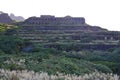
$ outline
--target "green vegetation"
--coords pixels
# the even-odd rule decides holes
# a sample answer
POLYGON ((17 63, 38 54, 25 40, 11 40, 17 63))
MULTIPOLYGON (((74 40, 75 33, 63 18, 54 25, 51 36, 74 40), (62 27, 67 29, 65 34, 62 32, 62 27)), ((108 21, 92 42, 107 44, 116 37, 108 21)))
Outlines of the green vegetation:
MULTIPOLYGON (((49 74, 57 74, 57 72, 68 74, 84 75, 83 74, 94 72, 95 70, 106 73, 117 73, 118 69, 117 68, 119 62, 120 64, 120 51, 119 47, 115 48, 116 47, 112 47, 111 49, 104 49, 110 45, 104 46, 99 44, 91 45, 87 44, 82 44, 78 42, 69 40, 70 39, 65 39, 67 40, 66 42, 62 41, 64 37, 54 38, 56 37, 50 37, 52 36, 47 37, 48 41, 46 44, 41 42, 40 44, 33 43, 28 40, 21 39, 17 34, 16 27, 6 28, 5 25, 0 25, 1 29, 0 40, 0 68, 14 70, 25 70, 25 69, 29 70, 33 70, 36 72, 37 72, 41 71, 46 72, 49 74), (53 42, 53 43, 51 42, 52 40, 53 42), (48 47, 51 46, 53 47, 48 47), (54 41, 55 39, 55 43, 54 41)), ((88 42, 86 38, 83 42, 85 41, 85 43, 88 42)))
POLYGON ((24 45, 24 40, 21 39, 15 36, 0 36, 0 50, 6 53, 11 54, 15 54, 19 53, 21 49, 24 45))
POLYGON ((90 51, 86 51, 74 52, 76 51, 72 52, 67 52, 65 53, 66 57, 73 58, 82 59, 92 62, 96 64, 100 64, 105 65, 111 69, 114 73, 117 73, 118 71, 118 65, 120 62, 120 53, 118 52, 119 48, 115 49, 111 52, 109 51, 96 51, 94 50, 90 51))
POLYGON ((8 29, 15 29, 19 27, 17 26, 10 25, 4 24, 0 24, 0 33, 2 31, 6 31, 8 29))
POLYGON ((6 29, 4 26, 0 25, 0 31, 5 31, 6 29))
POLYGON ((106 73, 111 73, 112 71, 106 66, 98 64, 95 64, 91 62, 83 60, 84 59, 77 59, 64 57, 64 54, 58 53, 57 55, 55 50, 47 49, 43 49, 41 48, 39 52, 26 53, 16 54, 4 54, 6 53, 1 54, 0 59, 1 63, 0 67, 4 69, 17 70, 15 69, 22 70, 24 69, 33 70, 37 72, 41 71, 46 72, 48 72, 50 74, 56 74, 57 72, 69 74, 73 74, 73 73, 78 75, 87 73, 94 72, 96 70, 106 73))

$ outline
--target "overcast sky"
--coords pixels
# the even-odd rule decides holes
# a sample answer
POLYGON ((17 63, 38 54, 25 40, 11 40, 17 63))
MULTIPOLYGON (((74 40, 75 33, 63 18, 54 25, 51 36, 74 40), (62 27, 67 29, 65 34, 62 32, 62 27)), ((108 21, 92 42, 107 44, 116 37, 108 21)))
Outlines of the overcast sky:
POLYGON ((68 15, 75 17, 85 17, 87 23, 91 25, 95 25, 100 26, 104 28, 106 28, 110 30, 115 30, 120 31, 120 0, 0 0, 0 11, 2 11, 11 14, 9 13, 13 13, 18 16, 24 16, 22 17, 27 18, 31 16, 49 15, 53 15, 61 17, 68 15))

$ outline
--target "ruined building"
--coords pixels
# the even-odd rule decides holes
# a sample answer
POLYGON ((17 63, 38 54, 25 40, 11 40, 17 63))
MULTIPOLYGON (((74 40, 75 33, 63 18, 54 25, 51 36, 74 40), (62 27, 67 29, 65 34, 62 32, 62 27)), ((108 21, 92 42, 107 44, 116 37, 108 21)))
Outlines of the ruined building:
POLYGON ((64 17, 57 17, 49 15, 41 15, 41 17, 32 17, 28 18, 25 22, 27 22, 29 24, 33 24, 46 25, 78 25, 85 24, 85 19, 82 17, 72 17, 68 16, 64 17))
POLYGON ((73 17, 69 16, 63 17, 57 17, 49 15, 43 15, 40 17, 31 17, 27 19, 23 22, 16 24, 22 27, 20 29, 18 32, 21 37, 27 39, 31 40, 33 42, 39 42, 43 43, 43 42, 47 43, 52 42, 56 42, 61 40, 63 42, 68 42, 66 41, 70 40, 74 42, 78 41, 79 43, 84 41, 91 43, 89 42, 96 43, 104 43, 104 41, 108 41, 110 42, 114 41, 115 44, 119 42, 120 38, 120 32, 115 32, 109 31, 103 28, 97 26, 93 26, 89 25, 85 22, 85 18, 83 17, 73 17))

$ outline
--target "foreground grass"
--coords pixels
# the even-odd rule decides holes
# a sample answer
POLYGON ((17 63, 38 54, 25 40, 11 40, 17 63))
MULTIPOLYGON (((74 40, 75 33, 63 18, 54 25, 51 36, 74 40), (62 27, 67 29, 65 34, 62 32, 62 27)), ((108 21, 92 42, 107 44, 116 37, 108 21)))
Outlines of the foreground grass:
POLYGON ((67 74, 67 75, 59 73, 55 75, 48 75, 48 74, 44 72, 36 73, 33 71, 29 71, 25 70, 21 71, 14 70, 12 71, 1 69, 0 70, 0 80, 119 80, 119 76, 115 75, 111 73, 112 74, 107 74, 99 72, 97 72, 97 71, 92 73, 79 76, 72 74, 74 75, 71 75, 67 74))

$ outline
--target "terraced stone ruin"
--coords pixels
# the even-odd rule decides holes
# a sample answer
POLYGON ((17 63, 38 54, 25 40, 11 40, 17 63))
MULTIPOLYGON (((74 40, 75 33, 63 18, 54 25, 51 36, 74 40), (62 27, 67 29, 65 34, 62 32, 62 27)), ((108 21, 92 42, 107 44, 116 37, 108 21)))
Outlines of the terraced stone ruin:
POLYGON ((106 29, 100 28, 102 27, 88 25, 85 21, 85 18, 83 17, 72 17, 68 16, 64 17, 57 17, 49 15, 43 15, 40 17, 31 17, 27 19, 23 22, 16 24, 22 27, 18 30, 18 35, 23 38, 31 41, 36 43, 49 44, 57 43, 62 44, 62 43, 71 44, 87 44, 91 45, 96 44, 115 45, 118 45, 120 41, 120 32, 114 31, 109 31, 106 29))

